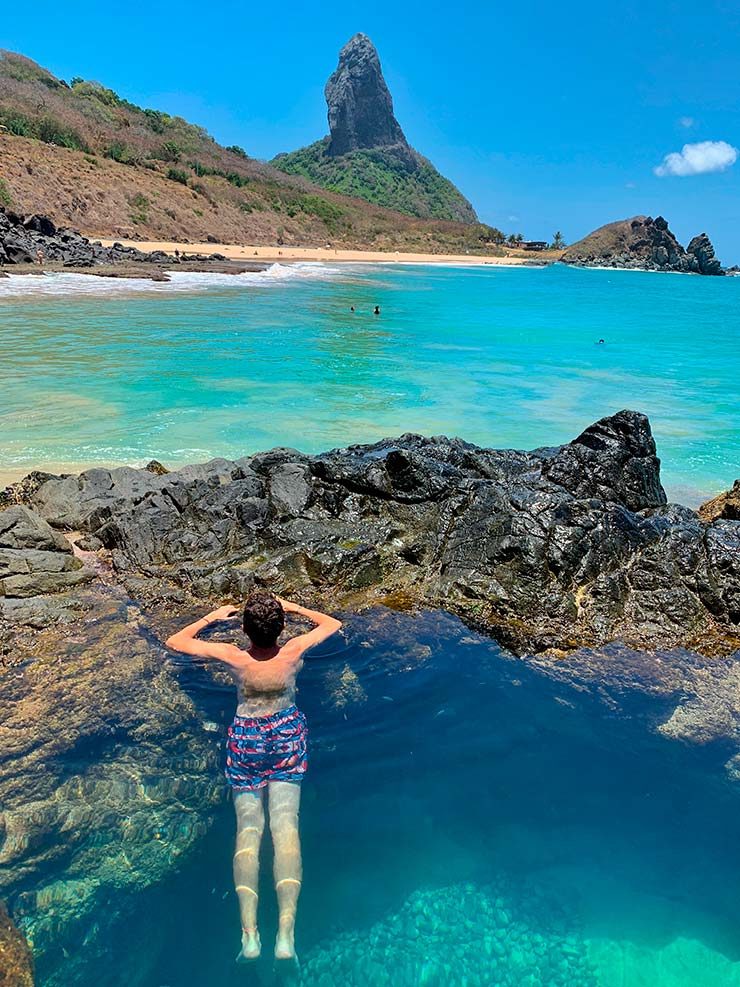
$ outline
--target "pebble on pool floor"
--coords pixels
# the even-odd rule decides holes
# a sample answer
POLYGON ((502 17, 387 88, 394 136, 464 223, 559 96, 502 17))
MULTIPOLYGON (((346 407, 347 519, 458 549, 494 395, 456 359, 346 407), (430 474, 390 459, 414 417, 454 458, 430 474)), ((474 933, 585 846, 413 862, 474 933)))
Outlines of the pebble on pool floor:
POLYGON ((305 961, 301 983, 307 987, 450 987, 593 987, 597 982, 582 939, 574 936, 568 916, 534 889, 527 889, 525 896, 513 896, 504 882, 479 887, 467 884, 413 892, 400 908, 368 929, 344 933, 312 950, 305 961))

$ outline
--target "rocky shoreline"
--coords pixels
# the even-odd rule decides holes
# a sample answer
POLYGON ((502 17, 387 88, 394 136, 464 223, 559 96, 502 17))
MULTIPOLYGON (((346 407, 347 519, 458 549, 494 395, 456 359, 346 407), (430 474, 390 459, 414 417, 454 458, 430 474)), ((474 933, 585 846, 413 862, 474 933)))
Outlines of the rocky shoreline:
MULTIPOLYGON (((626 411, 597 422, 569 444, 526 452, 484 449, 457 439, 411 435, 311 457, 289 449, 276 449, 235 461, 219 459, 174 471, 124 468, 87 470, 77 478, 33 474, 4 493, 6 503, 18 502, 56 529, 83 532, 81 546, 108 554, 119 582, 138 600, 240 599, 256 584, 321 602, 352 607, 404 600, 410 605, 447 608, 489 632, 517 653, 556 653, 618 640, 637 648, 682 646, 724 655, 740 646, 740 523, 722 515, 707 521, 688 508, 666 502, 653 437, 646 417, 626 411)), ((24 612, 6 589, 0 603, 6 614, 24 612)), ((13 574, 4 579, 6 587, 29 577, 13 574)))
MULTIPOLYGON (((218 770, 219 728, 203 722, 160 643, 179 621, 216 602, 239 601, 254 584, 333 609, 445 609, 496 638, 546 676, 596 690, 633 688, 665 696, 676 708, 659 729, 668 737, 696 743, 729 739, 740 752, 740 707, 733 652, 740 648, 740 527, 733 494, 716 500, 702 514, 666 502, 649 421, 627 410, 597 422, 565 446, 522 451, 484 449, 455 438, 410 436, 311 456, 280 448, 235 461, 219 460, 170 472, 154 462, 144 469, 89 470, 75 477, 33 473, 0 495, 0 746, 0 895, 32 945, 45 985, 63 987, 115 948, 115 927, 127 905, 174 871, 206 834, 224 795, 218 770)), ((728 777, 740 778, 740 753, 727 760, 728 777)), ((144 950, 136 963, 142 979, 148 969, 144 950)))
POLYGON ((571 266, 583 267, 612 268, 697 274, 707 276, 721 276, 726 273, 716 256, 713 245, 705 232, 695 236, 685 249, 679 242, 663 217, 638 216, 604 225, 565 249, 560 261, 571 266))
POLYGON ((103 277, 126 278, 144 278, 155 281, 170 281, 168 271, 175 267, 178 271, 225 273, 235 274, 265 270, 269 265, 263 262, 243 262, 230 260, 220 253, 178 255, 159 250, 146 252, 120 243, 107 247, 71 229, 58 229, 48 216, 36 215, 24 217, 0 206, 0 278, 6 277, 8 269, 14 274, 58 273, 71 271, 103 277))

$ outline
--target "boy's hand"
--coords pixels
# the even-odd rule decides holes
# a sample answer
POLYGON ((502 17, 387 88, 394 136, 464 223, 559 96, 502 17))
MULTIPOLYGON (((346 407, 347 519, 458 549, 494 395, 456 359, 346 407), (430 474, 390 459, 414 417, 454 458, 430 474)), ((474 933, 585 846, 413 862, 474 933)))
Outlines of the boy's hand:
POLYGON ((210 621, 225 620, 231 620, 237 618, 239 615, 239 611, 231 605, 225 605, 207 614, 205 619, 210 621))
POLYGON ((289 601, 278 596, 276 598, 283 608, 286 613, 300 613, 302 608, 298 605, 289 601))

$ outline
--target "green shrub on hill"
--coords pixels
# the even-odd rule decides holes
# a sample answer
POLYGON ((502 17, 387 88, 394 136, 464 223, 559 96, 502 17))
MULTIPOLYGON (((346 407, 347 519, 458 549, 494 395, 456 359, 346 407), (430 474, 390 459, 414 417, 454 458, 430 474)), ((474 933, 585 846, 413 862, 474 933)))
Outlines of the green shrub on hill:
POLYGON ((417 217, 473 222, 476 218, 472 207, 450 181, 440 174, 428 160, 405 146, 358 150, 336 157, 327 155, 328 137, 303 149, 276 157, 272 164, 288 174, 299 175, 329 190, 358 198, 417 217))
POLYGON ((0 108, 0 124, 6 127, 10 133, 16 136, 30 137, 50 144, 75 150, 90 151, 89 147, 80 135, 72 128, 65 125, 58 119, 48 114, 34 119, 21 112, 11 109, 0 108))
POLYGON ((180 169, 173 168, 169 168, 166 176, 169 180, 180 183, 187 186, 190 176, 188 172, 180 169))
POLYGON ((134 165, 139 162, 140 156, 137 151, 121 141, 114 141, 106 148, 104 153, 106 157, 123 164, 134 165))
POLYGON ((0 205, 6 207, 11 207, 13 200, 10 191, 5 181, 0 177, 0 205))

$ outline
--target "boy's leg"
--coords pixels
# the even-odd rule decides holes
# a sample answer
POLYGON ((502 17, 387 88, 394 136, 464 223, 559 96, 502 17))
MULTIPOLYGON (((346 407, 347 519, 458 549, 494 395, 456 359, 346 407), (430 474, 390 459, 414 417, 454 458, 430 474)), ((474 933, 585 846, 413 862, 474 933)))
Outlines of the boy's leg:
POLYGON ((294 932, 297 904, 301 889, 302 875, 302 866, 299 827, 299 813, 301 789, 300 783, 278 781, 269 783, 268 791, 270 826, 274 850, 274 874, 279 910, 279 926, 275 949, 276 959, 289 959, 295 957, 294 932))
POLYGON ((260 953, 260 940, 257 925, 260 844, 264 828, 264 814, 262 790, 255 792, 235 792, 234 799, 237 827, 235 852, 233 862, 234 881, 239 902, 242 930, 242 949, 238 959, 255 959, 260 953))

